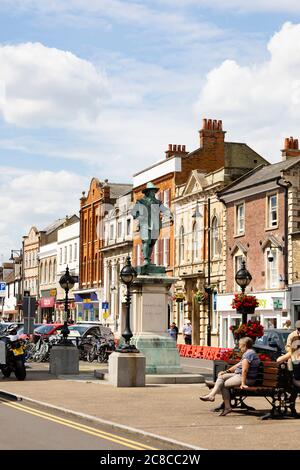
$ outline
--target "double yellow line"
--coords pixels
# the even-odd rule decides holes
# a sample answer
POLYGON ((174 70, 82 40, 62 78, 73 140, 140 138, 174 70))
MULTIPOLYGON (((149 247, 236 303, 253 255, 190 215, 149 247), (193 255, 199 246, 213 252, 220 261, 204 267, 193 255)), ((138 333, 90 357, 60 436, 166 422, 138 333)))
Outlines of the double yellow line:
POLYGON ((44 412, 28 406, 23 405, 19 403, 9 401, 1 397, 0 402, 7 406, 44 419, 63 425, 96 437, 116 443, 134 450, 158 450, 154 448, 146 445, 145 445, 133 440, 128 439, 100 430, 96 428, 81 424, 71 420, 65 419, 49 413, 44 412))

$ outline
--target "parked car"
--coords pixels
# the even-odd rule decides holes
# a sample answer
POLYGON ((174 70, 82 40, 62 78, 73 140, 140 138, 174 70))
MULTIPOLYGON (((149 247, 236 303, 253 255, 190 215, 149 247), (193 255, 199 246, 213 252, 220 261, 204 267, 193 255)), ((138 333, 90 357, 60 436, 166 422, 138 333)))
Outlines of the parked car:
MULTIPOLYGON (((103 337, 109 339, 107 340, 113 339, 114 341, 114 335, 111 329, 100 324, 94 325, 93 323, 92 325, 87 323, 88 324, 77 324, 68 326, 70 333, 70 339, 72 335, 77 337, 79 332, 80 336, 81 337, 79 338, 84 339, 88 336, 103 337)), ((61 328, 60 329, 59 327, 58 332, 60 332, 61 328)))
POLYGON ((291 329, 278 329, 272 328, 274 329, 266 329, 263 336, 261 338, 257 338, 253 347, 259 353, 268 355, 272 360, 276 360, 278 357, 286 352, 285 347, 287 340, 289 334, 295 330, 291 329))
MULTIPOLYGON (((22 325, 17 331, 17 333, 20 339, 24 340, 28 339, 30 335, 24 333, 24 325, 22 325)), ((32 334, 35 334, 36 329, 42 325, 41 323, 38 323, 33 325, 34 329, 34 333, 32 334)))
POLYGON ((43 324, 36 328, 34 332, 34 340, 35 342, 41 337, 39 336, 47 337, 57 334, 58 332, 57 330, 62 329, 60 328, 64 325, 61 323, 55 323, 51 324, 43 324))

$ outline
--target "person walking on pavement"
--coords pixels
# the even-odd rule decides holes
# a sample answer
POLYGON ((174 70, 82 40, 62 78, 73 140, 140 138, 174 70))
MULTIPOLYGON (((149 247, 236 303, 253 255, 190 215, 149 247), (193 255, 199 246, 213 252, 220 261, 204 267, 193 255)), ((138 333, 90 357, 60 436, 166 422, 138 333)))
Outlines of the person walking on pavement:
POLYGON ((183 328, 182 333, 183 331, 183 335, 185 342, 185 344, 191 345, 192 343, 192 328, 190 320, 187 320, 186 324, 183 328))
POLYGON ((174 321, 170 326, 170 329, 169 327, 168 332, 173 339, 177 342, 178 330, 177 326, 176 325, 174 321))

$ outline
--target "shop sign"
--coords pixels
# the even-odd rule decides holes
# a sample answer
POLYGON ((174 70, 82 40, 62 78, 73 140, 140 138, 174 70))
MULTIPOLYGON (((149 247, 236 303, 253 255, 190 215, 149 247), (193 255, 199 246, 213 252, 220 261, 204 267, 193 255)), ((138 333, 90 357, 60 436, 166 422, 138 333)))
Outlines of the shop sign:
POLYGON ((48 298, 41 298, 40 300, 40 304, 41 308, 50 308, 54 307, 55 301, 54 297, 50 297, 48 298))
POLYGON ((51 289, 50 292, 50 297, 56 297, 57 291, 56 289, 51 289))
POLYGON ((109 311, 105 311, 105 313, 104 311, 102 315, 105 320, 109 317, 110 313, 109 315, 109 311))
POLYGON ((273 298, 273 308, 276 309, 282 309, 283 307, 283 299, 281 298, 273 298))
POLYGON ((260 298, 257 299, 259 303, 259 307, 262 308, 267 308, 267 299, 258 299, 260 298))

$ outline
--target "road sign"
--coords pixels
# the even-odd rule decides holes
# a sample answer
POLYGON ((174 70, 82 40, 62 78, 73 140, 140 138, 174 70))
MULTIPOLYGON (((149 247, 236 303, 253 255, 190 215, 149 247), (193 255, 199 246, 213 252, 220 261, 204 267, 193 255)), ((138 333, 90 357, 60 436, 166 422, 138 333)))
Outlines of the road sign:
POLYGON ((108 315, 110 315, 108 311, 105 311, 102 315, 105 320, 110 316, 108 315))
POLYGON ((5 297, 6 289, 6 283, 4 282, 0 282, 0 297, 4 298, 5 297))
POLYGON ((27 334, 32 334, 34 329, 34 323, 36 308, 36 297, 32 297, 26 296, 23 299, 23 306, 24 328, 24 333, 27 334))
POLYGON ((102 310, 108 310, 109 307, 109 303, 107 302, 102 302, 102 310))

